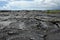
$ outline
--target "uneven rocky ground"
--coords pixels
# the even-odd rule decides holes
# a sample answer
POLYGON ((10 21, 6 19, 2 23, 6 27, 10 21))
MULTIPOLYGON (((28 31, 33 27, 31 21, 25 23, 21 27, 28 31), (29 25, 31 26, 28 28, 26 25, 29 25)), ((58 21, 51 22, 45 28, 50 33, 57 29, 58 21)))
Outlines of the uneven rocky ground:
POLYGON ((14 11, 16 12, 0 12, 0 40, 60 40, 60 14, 59 13, 55 14, 46 14, 46 12, 41 12, 35 11, 33 12, 29 11, 31 12, 27 11, 18 12, 14 11))

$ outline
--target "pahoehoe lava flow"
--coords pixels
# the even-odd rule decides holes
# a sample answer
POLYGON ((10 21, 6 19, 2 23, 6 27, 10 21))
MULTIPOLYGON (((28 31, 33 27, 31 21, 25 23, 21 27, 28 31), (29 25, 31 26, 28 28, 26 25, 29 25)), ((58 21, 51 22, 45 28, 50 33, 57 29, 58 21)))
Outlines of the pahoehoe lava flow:
POLYGON ((49 14, 48 15, 46 11, 36 11, 38 10, 35 11, 31 10, 33 11, 29 11, 25 10, 27 11, 21 10, 23 11, 0 11, 0 40, 60 40, 60 13, 58 13, 58 12, 54 14, 54 13, 49 14))

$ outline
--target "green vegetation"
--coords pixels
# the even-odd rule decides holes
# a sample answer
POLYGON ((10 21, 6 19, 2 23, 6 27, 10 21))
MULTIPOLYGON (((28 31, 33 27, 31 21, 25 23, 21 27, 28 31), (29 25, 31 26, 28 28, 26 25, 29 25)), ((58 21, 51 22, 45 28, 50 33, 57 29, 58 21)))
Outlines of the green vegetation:
POLYGON ((47 10, 48 15, 49 14, 54 13, 60 13, 60 10, 47 10))

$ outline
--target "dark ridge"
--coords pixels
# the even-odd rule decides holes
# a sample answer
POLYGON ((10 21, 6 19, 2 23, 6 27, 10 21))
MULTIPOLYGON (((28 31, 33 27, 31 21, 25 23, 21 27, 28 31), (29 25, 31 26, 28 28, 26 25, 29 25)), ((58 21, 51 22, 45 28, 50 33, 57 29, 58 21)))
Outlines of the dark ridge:
POLYGON ((41 12, 45 12, 47 11, 37 10, 0 10, 0 12, 17 12, 24 11, 28 12, 32 11, 41 12))

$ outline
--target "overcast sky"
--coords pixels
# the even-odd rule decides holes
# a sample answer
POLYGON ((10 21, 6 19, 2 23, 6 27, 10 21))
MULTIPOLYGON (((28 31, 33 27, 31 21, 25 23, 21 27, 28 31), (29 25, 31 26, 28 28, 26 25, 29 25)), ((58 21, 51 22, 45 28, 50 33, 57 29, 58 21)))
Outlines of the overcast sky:
POLYGON ((57 10, 58 9, 59 11, 60 7, 60 0, 0 0, 0 10, 57 10))

